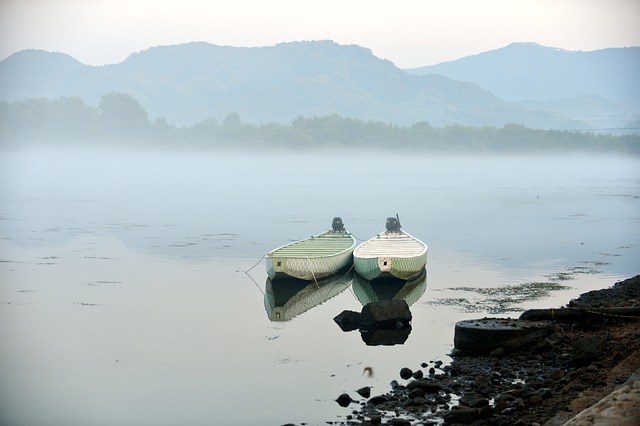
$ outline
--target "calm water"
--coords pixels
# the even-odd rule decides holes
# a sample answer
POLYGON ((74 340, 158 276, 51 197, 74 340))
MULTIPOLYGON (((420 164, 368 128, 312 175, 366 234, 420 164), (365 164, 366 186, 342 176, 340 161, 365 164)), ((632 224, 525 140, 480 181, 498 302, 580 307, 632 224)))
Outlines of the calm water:
POLYGON ((298 423, 319 424, 344 419, 352 410, 339 407, 333 400, 344 391, 356 398, 355 388, 373 385, 373 394, 386 392, 401 367, 419 368, 420 362, 449 361, 455 321, 492 315, 516 316, 526 308, 561 306, 584 291, 609 286, 621 278, 640 274, 640 159, 596 157, 530 158, 504 157, 410 157, 340 153, 323 155, 265 154, 250 158, 238 155, 101 152, 0 153, 0 407, 0 423, 18 425, 240 425, 298 423), (348 282, 339 294, 286 322, 270 322, 265 305, 266 272, 261 258, 270 248, 329 229, 333 216, 341 216, 348 230, 363 240, 383 230, 386 217, 398 212, 404 229, 429 244, 426 286, 412 308, 413 330, 402 346, 366 346, 358 331, 343 333, 331 319, 345 309, 360 310, 362 306, 348 282), (548 293, 533 293, 531 282, 567 286, 548 293), (374 378, 362 375, 364 366, 374 367, 374 378))

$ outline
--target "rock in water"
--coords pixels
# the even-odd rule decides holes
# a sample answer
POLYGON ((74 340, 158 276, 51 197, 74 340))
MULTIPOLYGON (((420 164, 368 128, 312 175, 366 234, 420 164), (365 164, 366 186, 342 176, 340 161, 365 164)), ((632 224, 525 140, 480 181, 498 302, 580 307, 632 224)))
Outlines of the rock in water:
POLYGON ((350 331, 355 330, 359 328, 361 314, 357 312, 353 311, 346 310, 334 317, 334 321, 338 324, 343 331, 350 331))
POLYGON ((336 400, 336 402, 342 407, 346 407, 352 402, 353 402, 352 398, 347 394, 346 393, 342 393, 336 400))
POLYGON ((364 398, 369 398, 371 394, 371 387, 365 387, 358 389, 356 392, 361 396, 364 398))
POLYGON ((410 324, 412 317, 408 304, 405 300, 386 300, 384 301, 367 303, 363 308, 360 317, 360 328, 374 329, 379 328, 400 328, 410 324))

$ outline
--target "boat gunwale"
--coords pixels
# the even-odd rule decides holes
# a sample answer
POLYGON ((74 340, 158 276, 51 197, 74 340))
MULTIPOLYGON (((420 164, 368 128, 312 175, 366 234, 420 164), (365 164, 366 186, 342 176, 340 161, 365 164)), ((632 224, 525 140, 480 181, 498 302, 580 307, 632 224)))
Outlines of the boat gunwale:
POLYGON ((268 252, 265 256, 268 259, 272 259, 277 257, 281 258, 304 259, 330 258, 343 255, 349 251, 353 252, 357 245, 357 240, 349 231, 335 231, 329 230, 319 234, 308 237, 304 239, 290 242, 268 252), (336 252, 327 248, 318 248, 317 251, 326 250, 330 250, 328 254, 315 255, 291 254, 278 255, 277 251, 291 246, 311 240, 315 238, 321 239, 325 239, 325 235, 342 234, 341 238, 336 238, 336 240, 341 239, 347 240, 347 236, 352 242, 350 246, 342 250, 336 252))
MULTIPOLYGON (((408 233, 402 230, 397 232, 384 231, 379 233, 375 236, 363 242, 354 249, 353 255, 354 259, 356 258, 364 260, 365 259, 374 259, 382 257, 401 258, 416 258, 422 256, 427 253, 428 249, 428 245, 419 239, 408 233), (392 254, 391 256, 379 255, 361 256, 357 254, 358 248, 364 247, 370 243, 375 241, 383 235, 391 235, 393 234, 399 234, 404 235, 417 242, 422 246, 422 250, 418 253, 405 256, 396 256, 392 254)), ((397 253, 401 255, 400 250, 397 253)))

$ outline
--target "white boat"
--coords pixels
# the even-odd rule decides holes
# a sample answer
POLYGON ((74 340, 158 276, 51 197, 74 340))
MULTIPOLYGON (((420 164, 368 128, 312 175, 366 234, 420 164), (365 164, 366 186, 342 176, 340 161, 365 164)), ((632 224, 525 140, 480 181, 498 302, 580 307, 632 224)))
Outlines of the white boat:
POLYGON ((428 246, 418 239, 401 230, 399 217, 388 217, 386 225, 387 230, 364 242, 357 247, 353 253, 354 268, 357 274, 367 280, 373 280, 379 277, 390 275, 405 280, 409 280, 421 274, 426 265, 428 246))
POLYGON ((268 276, 272 278, 280 276, 287 276, 309 281, 314 281, 334 275, 342 269, 351 265, 353 251, 356 245, 356 239, 345 229, 341 218, 335 217, 333 221, 331 230, 308 238, 290 243, 269 252, 266 256, 266 267, 268 276))

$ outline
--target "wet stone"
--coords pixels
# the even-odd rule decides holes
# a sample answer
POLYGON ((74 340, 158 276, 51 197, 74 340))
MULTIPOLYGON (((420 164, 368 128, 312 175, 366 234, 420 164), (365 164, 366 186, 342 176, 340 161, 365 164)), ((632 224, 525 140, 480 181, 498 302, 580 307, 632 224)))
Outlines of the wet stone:
POLYGON ((470 399, 469 404, 468 404, 470 408, 480 408, 484 407, 489 406, 489 400, 485 398, 475 398, 471 400, 470 399))
POLYGON ((344 393, 343 392, 336 400, 336 402, 342 407, 347 407, 353 400, 348 394, 344 393))
POLYGON ((406 389, 412 390, 418 388, 422 390, 426 394, 431 394, 438 393, 441 389, 440 385, 431 381, 427 379, 422 379, 418 380, 415 380, 407 384, 406 389))
POLYGON ((405 380, 406 380, 412 377, 413 373, 414 372, 410 369, 406 367, 405 367, 400 370, 400 377, 405 380))
POLYGON ((407 406, 421 406, 426 405, 429 403, 428 402, 425 398, 421 397, 416 397, 411 399, 407 402, 407 406))
POLYGON ((606 345, 606 338, 597 334, 596 336, 590 336, 579 339, 574 342, 573 349, 573 358, 575 363, 581 365, 586 365, 603 357, 606 345))
POLYGON ((470 424, 477 420, 480 416, 479 410, 470 408, 459 408, 451 411, 444 416, 444 424, 470 424))
POLYGON ((387 423, 388 425, 399 426, 410 426, 411 424, 411 422, 409 420, 400 418, 393 418, 395 419, 390 419, 387 423))
POLYGON ((369 405, 381 405, 387 402, 388 400, 388 398, 384 396, 380 395, 379 396, 375 396, 369 399, 368 402, 369 405))
POLYGON ((369 398, 371 393, 371 387, 362 387, 356 391, 358 394, 364 398, 369 398))
POLYGON ((552 393, 551 389, 547 388, 542 388, 537 391, 536 391, 535 395, 541 396, 543 398, 549 398, 552 394, 552 393))
POLYGON ((534 395, 526 400, 526 405, 529 406, 533 406, 539 404, 543 401, 543 397, 539 395, 534 395))
POLYGON ((423 390, 419 388, 415 388, 410 391, 408 396, 412 399, 419 397, 423 397, 424 396, 424 392, 423 390))

